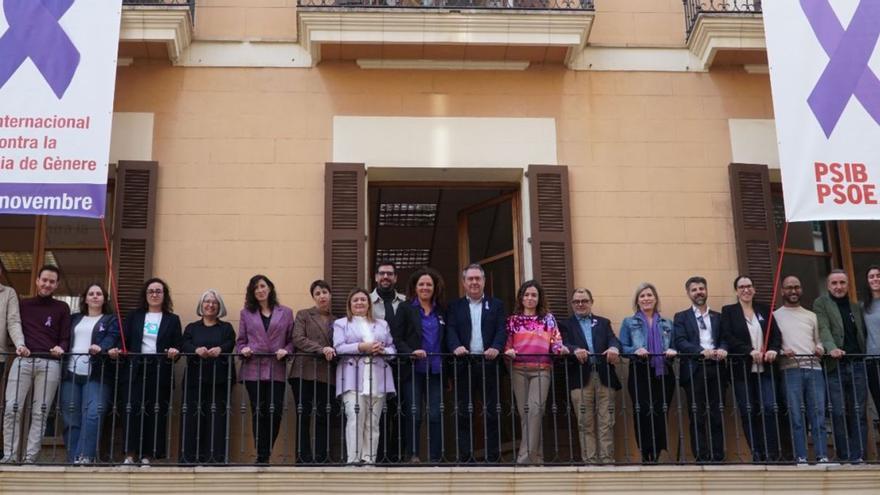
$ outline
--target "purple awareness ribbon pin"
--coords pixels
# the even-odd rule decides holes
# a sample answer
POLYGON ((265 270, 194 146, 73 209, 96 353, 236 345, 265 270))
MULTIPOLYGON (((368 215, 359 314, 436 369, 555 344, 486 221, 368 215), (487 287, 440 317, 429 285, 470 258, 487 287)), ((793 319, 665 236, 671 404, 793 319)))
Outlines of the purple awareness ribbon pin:
POLYGON ((868 65, 880 35, 880 0, 861 0, 848 27, 845 31, 828 0, 800 0, 801 6, 820 44, 830 59, 807 101, 825 133, 829 138, 839 120, 851 96, 855 96, 873 119, 880 125, 880 81, 868 65))
POLYGON ((31 59, 58 98, 62 98, 72 80, 80 61, 80 53, 57 21, 69 10, 75 0, 2 0, 8 27, 7 31, 0 37, 0 89, 11 78, 27 58, 31 59))

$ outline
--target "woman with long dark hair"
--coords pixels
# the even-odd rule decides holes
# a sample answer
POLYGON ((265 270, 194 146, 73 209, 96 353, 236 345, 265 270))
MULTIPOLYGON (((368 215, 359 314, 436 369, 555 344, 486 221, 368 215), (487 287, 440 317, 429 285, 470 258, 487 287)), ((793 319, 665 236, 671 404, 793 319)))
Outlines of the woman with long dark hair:
POLYGON ((866 360, 866 370, 869 388, 876 410, 880 411, 880 265, 870 265, 865 274, 865 286, 863 290, 863 305, 866 334, 866 352, 869 356, 866 360))
POLYGON ((441 380, 443 363, 442 353, 445 328, 444 309, 443 305, 445 288, 442 276, 432 268, 424 267, 417 270, 411 275, 407 290, 407 303, 400 306, 392 326, 392 333, 398 354, 409 354, 410 359, 402 363, 399 370, 405 422, 404 426, 405 450, 406 458, 413 463, 419 463, 419 442, 425 400, 428 405, 428 447, 430 462, 441 462, 443 434, 441 408, 443 385, 441 380))
POLYGON ((505 348, 505 356, 512 361, 511 372, 511 380, 516 404, 521 420, 521 441, 516 461, 519 464, 542 464, 544 459, 543 450, 542 423, 547 396, 551 382, 551 376, 553 365, 552 354, 563 355, 569 352, 562 342, 562 337, 555 318, 548 308, 543 287, 537 281, 531 280, 523 283, 518 290, 514 312, 508 317, 507 328, 508 338, 505 348))
POLYGON ((247 285, 245 306, 240 313, 239 333, 236 342, 236 351, 243 359, 240 371, 240 378, 247 390, 252 408, 252 426, 256 447, 258 464, 267 464, 280 428, 284 401, 286 370, 285 362, 287 355, 293 352, 292 333, 294 318, 291 308, 279 304, 274 284, 264 275, 259 274, 252 277, 247 285))
MULTIPOLYGON (((159 278, 151 278, 144 283, 141 294, 140 307, 125 317, 123 333, 129 355, 121 378, 122 390, 120 397, 125 431, 124 448, 126 456, 123 464, 134 464, 139 458, 141 465, 149 465, 152 459, 161 459, 167 456, 167 426, 173 380, 173 360, 178 356, 181 337, 181 325, 179 317, 174 313, 170 290, 166 282, 159 278)), ((120 355, 116 348, 107 353, 112 357, 120 355)))
POLYGON ((107 362, 105 353, 118 345, 120 330, 116 315, 111 312, 106 289, 99 282, 87 285, 80 298, 79 312, 71 318, 71 349, 66 359, 62 374, 60 398, 60 409, 64 424, 63 436, 67 450, 68 462, 79 464, 91 463, 96 460, 98 439, 101 429, 101 423, 109 405, 115 377, 115 365, 107 362))

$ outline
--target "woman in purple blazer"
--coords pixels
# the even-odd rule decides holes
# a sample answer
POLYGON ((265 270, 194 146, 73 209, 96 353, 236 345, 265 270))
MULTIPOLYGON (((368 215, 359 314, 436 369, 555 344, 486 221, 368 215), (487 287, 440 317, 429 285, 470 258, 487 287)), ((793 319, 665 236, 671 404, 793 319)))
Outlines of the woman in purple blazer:
POLYGON ((351 464, 359 463, 374 464, 380 436, 380 420, 386 396, 396 394, 391 369, 384 356, 396 353, 389 327, 383 319, 373 319, 369 294, 365 289, 357 288, 348 293, 346 317, 335 320, 333 328, 333 344, 342 359, 336 370, 336 389, 343 401, 346 417, 345 431, 347 450, 347 462, 351 464))
POLYGON ((251 278, 246 289, 246 303, 240 314, 239 332, 236 341, 236 350, 243 358, 239 376, 249 395, 252 411, 252 425, 256 447, 258 464, 267 464, 280 427, 284 401, 286 370, 285 357, 293 351, 292 337, 293 319, 292 310, 278 303, 274 284, 265 276, 257 274, 251 278))

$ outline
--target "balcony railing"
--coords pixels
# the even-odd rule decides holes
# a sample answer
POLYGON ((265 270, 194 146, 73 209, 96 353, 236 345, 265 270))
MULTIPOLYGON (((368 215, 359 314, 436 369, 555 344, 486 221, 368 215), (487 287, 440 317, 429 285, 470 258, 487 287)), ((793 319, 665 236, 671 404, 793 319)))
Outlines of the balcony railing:
POLYGON ((740 15, 745 14, 760 14, 762 11, 762 0, 683 0, 686 25, 686 38, 690 38, 698 18, 702 14, 740 15))
POLYGON ((114 360, 104 355, 68 355, 62 363, 47 356, 9 357, 7 387, 3 412, 7 445, 21 445, 14 457, 8 450, 2 463, 114 465, 145 460, 166 465, 218 464, 345 465, 368 463, 399 465, 530 464, 534 465, 739 463, 794 464, 799 456, 820 462, 876 462, 878 436, 866 415, 867 390, 880 381, 879 356, 847 356, 841 360, 808 356, 788 358, 796 367, 780 371, 775 365, 765 364, 759 374, 747 357, 730 355, 720 361, 689 355, 654 360, 649 356, 627 356, 614 367, 604 357, 546 356, 517 356, 518 361, 438 354, 426 357, 436 374, 429 373, 408 355, 376 357, 341 355, 328 362, 323 355, 298 354, 278 359, 275 354, 250 355, 217 354, 185 355, 176 362, 165 355, 129 354, 114 360), (287 378, 292 366, 311 379, 287 378), (30 417, 31 431, 11 427, 30 417), (248 372, 235 370, 239 361, 248 363, 248 372), (361 393, 341 394, 347 388, 361 389, 361 393))
POLYGON ((594 0, 297 0, 298 7, 339 8, 389 9, 387 8, 401 9, 468 10, 472 9, 485 10, 533 10, 537 11, 580 10, 590 11, 594 10, 594 0))
POLYGON ((123 0, 123 6, 133 6, 156 7, 188 7, 190 11, 192 19, 194 20, 195 12, 195 4, 196 0, 123 0))

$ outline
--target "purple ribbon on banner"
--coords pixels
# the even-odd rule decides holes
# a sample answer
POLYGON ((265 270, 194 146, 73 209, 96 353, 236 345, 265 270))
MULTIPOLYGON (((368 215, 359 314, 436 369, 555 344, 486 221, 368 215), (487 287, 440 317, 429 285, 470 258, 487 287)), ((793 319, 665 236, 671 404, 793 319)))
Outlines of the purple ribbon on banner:
POLYGON ((819 42, 830 59, 807 101, 827 137, 832 133, 850 99, 854 95, 876 122, 880 125, 880 81, 868 65, 880 35, 880 0, 861 0, 847 29, 844 29, 828 0, 800 0, 801 6, 819 42))
POLYGON ((76 0, 3 0, 3 8, 9 29, 0 38, 0 89, 29 57, 31 59, 58 98, 62 98, 72 80, 80 61, 80 54, 58 21, 69 9, 76 0))

